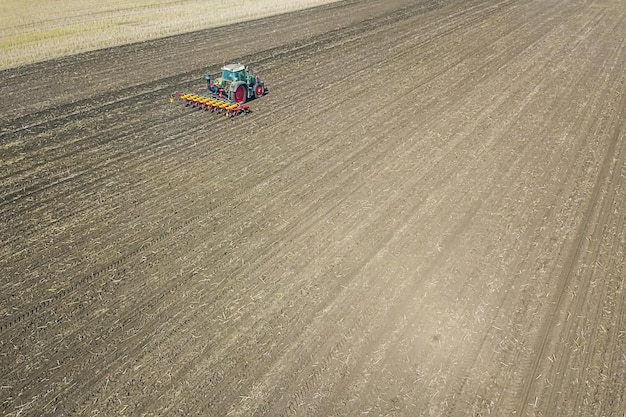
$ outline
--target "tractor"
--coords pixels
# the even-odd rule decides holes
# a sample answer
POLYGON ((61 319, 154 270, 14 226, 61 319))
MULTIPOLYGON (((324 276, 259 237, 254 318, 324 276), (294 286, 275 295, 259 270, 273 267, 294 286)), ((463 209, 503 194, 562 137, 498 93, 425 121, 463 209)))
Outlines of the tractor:
POLYGON ((241 64, 233 64, 222 66, 222 76, 212 80, 211 74, 205 74, 208 91, 212 94, 239 104, 245 103, 248 99, 262 97, 265 93, 265 87, 264 82, 247 67, 241 64))

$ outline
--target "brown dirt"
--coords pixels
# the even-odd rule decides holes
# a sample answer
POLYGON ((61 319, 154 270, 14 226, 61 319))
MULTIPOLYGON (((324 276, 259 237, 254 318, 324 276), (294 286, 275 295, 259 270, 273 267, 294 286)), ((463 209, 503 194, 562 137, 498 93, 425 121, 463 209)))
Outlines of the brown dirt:
POLYGON ((0 286, 0 415, 27 416, 114 415, 225 416, 624 416, 626 408, 626 9, 622 1, 408 1, 351 1, 239 25, 65 58, 0 73, 0 286), (169 103, 169 94, 179 90, 203 91, 202 74, 233 58, 248 63, 265 77, 271 94, 251 103, 253 114, 232 120, 169 103))

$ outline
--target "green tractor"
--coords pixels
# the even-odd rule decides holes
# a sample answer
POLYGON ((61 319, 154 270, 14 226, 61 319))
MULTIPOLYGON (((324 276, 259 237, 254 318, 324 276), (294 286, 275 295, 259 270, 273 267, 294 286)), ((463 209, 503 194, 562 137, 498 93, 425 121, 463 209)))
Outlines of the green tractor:
POLYGON ((208 89, 211 94, 220 98, 224 98, 238 104, 243 104, 249 99, 262 97, 266 93, 264 82, 247 67, 241 64, 229 64, 222 67, 222 76, 212 81, 211 74, 205 74, 205 77, 208 89))

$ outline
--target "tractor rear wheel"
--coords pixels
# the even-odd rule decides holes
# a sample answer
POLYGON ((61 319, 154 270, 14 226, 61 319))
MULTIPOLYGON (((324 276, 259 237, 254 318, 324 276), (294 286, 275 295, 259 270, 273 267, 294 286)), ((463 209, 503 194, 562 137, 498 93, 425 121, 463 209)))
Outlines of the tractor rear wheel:
POLYGON ((246 89, 244 84, 239 84, 236 88, 233 93, 232 97, 234 102, 238 104, 242 104, 245 103, 247 97, 246 96, 246 89))

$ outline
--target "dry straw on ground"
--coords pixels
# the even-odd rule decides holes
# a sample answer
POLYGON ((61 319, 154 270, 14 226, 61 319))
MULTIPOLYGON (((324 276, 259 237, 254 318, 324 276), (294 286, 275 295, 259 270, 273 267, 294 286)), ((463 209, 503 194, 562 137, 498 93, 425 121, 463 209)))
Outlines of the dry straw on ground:
POLYGON ((111 0, 105 2, 90 0, 68 0, 64 1, 44 0, 38 1, 4 0, 0 5, 0 70, 66 55, 165 36, 245 21, 333 2, 337 0, 221 0, 111 0))

